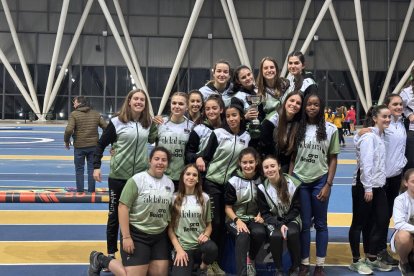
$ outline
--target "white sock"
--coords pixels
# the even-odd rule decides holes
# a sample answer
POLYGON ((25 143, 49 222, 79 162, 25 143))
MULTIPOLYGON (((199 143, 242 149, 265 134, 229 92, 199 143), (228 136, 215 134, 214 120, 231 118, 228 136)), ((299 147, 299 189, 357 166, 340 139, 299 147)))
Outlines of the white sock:
POLYGON ((305 258, 301 260, 301 264, 306 265, 310 265, 310 261, 309 257, 307 258, 305 258))
POLYGON ((324 266, 325 258, 326 257, 316 257, 316 265, 319 266, 324 266))

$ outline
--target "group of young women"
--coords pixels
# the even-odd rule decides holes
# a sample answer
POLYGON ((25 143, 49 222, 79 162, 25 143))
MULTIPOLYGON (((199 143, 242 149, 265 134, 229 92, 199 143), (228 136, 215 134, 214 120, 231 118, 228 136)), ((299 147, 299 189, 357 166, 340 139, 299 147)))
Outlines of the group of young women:
POLYGON ((324 121, 324 102, 316 93, 316 83, 304 70, 305 64, 303 53, 295 52, 288 56, 289 79, 282 79, 275 59, 267 57, 262 60, 256 82, 250 68, 242 65, 237 68, 232 77, 229 62, 217 61, 212 71, 213 79, 200 89, 188 93, 176 92, 170 98, 170 116, 150 118, 148 100, 143 90, 133 90, 127 96, 118 116, 113 117, 100 139, 95 156, 95 180, 101 181, 101 160, 105 147, 112 144, 109 180, 110 201, 107 229, 107 255, 93 251, 90 256, 89 275, 98 275, 104 267, 116 275, 167 275, 169 265, 173 275, 191 275, 195 263, 203 275, 225 275, 218 263, 223 259, 226 231, 234 238, 237 275, 255 275, 255 259, 264 242, 269 241, 277 275, 284 275, 282 264, 283 239, 286 241, 293 262, 288 275, 310 275, 310 230, 313 223, 316 230, 316 266, 312 275, 325 275, 324 265, 328 242, 327 209, 339 151, 338 132, 336 126, 324 121), (251 125, 256 118, 260 123, 258 136, 250 135, 251 125), (119 225, 122 262, 115 258, 119 225), (259 95, 261 101, 256 109, 248 97, 259 95), (154 147, 147 160, 147 143, 156 143, 154 147))
MULTIPOLYGON (((414 157, 412 144, 410 140, 414 127, 410 128, 414 119, 412 105, 414 99, 413 92, 414 83, 412 79, 400 94, 389 94, 382 105, 374 106, 368 112, 364 127, 354 138, 357 150, 357 170, 353 181, 352 194, 353 218, 349 233, 349 239, 353 260, 349 268, 361 274, 372 274, 373 270, 386 271, 392 271, 392 265, 399 265, 402 275, 414 275, 413 262, 409 263, 409 255, 413 250, 414 221, 412 219, 412 202, 414 202, 414 186, 412 186, 414 175, 412 162, 414 157), (399 254, 400 261, 393 259, 387 251, 387 238, 390 219, 394 214, 395 230, 391 242, 391 249, 399 254), (363 239, 363 247, 365 259, 361 258, 359 245, 361 232, 363 239), (401 187, 408 191, 399 195, 401 187)), ((414 76, 414 68, 411 75, 414 76)))

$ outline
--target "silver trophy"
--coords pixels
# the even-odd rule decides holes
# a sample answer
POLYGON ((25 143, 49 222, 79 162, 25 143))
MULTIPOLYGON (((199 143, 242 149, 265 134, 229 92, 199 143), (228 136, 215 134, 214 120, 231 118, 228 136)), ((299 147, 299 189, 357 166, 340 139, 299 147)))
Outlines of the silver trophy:
MULTIPOLYGON (((247 101, 250 105, 250 108, 256 110, 254 111, 258 112, 258 106, 260 105, 261 101, 261 96, 257 95, 248 95, 247 97, 246 95, 247 101)), ((260 122, 257 117, 256 118, 252 120, 252 124, 256 126, 260 125, 260 122)))

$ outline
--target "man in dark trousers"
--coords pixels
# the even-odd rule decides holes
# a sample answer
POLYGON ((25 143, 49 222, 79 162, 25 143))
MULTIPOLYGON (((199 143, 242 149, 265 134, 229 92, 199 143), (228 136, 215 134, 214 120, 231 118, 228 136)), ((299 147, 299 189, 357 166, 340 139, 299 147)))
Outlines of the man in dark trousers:
POLYGON ((73 106, 75 110, 71 113, 68 120, 68 124, 65 130, 64 139, 66 149, 70 150, 70 138, 72 135, 74 150, 74 160, 76 175, 76 180, 77 192, 84 192, 84 173, 85 157, 87 161, 88 183, 88 192, 95 192, 95 181, 93 177, 93 160, 95 148, 99 139, 98 126, 105 130, 107 124, 100 114, 91 108, 87 100, 84 96, 76 96, 73 101, 73 106))

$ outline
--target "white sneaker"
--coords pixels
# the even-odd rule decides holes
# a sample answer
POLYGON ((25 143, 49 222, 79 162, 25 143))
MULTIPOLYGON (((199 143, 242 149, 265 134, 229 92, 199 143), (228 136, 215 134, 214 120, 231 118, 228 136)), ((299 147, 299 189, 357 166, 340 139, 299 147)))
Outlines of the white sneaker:
POLYGON ((365 275, 369 275, 373 274, 373 270, 361 259, 356 263, 352 263, 348 268, 352 271, 354 271, 360 274, 365 275))

